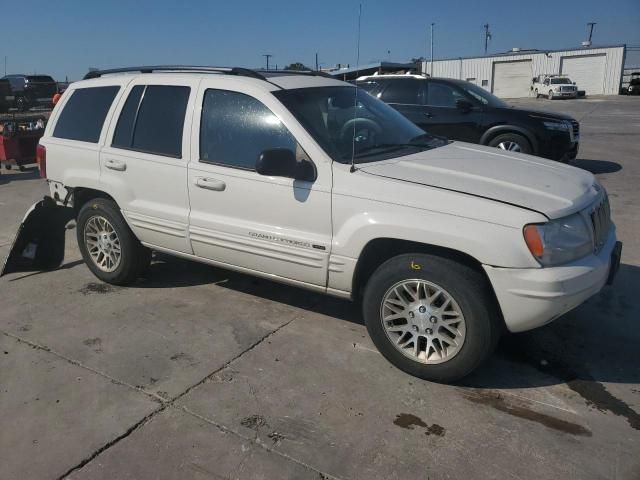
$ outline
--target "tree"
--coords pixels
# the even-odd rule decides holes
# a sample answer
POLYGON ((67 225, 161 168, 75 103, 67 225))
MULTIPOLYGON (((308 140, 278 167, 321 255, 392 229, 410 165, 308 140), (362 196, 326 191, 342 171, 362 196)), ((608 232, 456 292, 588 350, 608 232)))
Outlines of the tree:
POLYGON ((311 70, 310 68, 306 66, 302 63, 298 62, 296 62, 292 63, 284 68, 287 70, 311 70))

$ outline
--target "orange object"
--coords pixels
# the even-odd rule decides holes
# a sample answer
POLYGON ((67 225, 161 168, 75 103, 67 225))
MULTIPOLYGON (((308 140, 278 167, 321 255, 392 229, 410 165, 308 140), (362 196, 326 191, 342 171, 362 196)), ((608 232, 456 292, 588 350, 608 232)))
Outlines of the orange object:
POLYGON ((524 235, 525 241, 529 249, 533 255, 539 258, 543 255, 544 251, 544 247, 542 239, 536 225, 527 225, 524 229, 524 235))
POLYGON ((52 102, 54 106, 57 104, 60 99, 62 95, 61 93, 57 93, 53 95, 52 102))

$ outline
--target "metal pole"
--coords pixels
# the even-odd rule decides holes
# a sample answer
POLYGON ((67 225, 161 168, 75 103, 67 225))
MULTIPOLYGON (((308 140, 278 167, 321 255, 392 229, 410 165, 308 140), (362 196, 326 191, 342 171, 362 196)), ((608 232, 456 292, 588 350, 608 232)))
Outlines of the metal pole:
POLYGON ((315 57, 315 61, 316 71, 319 71, 318 57, 318 53, 316 51, 315 57))
POLYGON ((7 57, 5 54, 4 59, 4 74, 6 77, 7 73, 7 57))
POLYGON ((431 31, 430 52, 430 76, 433 76, 433 61, 434 41, 434 27, 435 23, 431 23, 431 31))
POLYGON ((593 31, 594 27, 597 23, 595 22, 589 22, 587 24, 590 29, 589 36, 588 40, 591 45, 593 31))
POLYGON ((263 54, 263 55, 266 59, 266 69, 269 70, 269 58, 273 56, 272 54, 263 54))

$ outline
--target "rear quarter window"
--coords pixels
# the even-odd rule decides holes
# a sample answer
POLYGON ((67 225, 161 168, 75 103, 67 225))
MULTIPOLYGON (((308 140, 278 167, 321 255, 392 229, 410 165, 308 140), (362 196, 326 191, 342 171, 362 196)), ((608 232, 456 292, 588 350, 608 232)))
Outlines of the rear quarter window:
POLYGON ((92 143, 98 143, 106 116, 120 87, 116 86, 106 86, 77 89, 73 90, 62 111, 54 129, 53 137, 92 143))

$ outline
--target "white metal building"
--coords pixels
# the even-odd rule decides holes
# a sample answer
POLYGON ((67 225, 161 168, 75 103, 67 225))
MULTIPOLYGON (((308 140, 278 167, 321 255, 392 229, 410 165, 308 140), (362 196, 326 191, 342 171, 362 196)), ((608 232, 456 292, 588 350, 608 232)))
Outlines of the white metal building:
POLYGON ((423 62, 423 72, 436 77, 443 77, 467 80, 485 88, 500 97, 507 98, 526 97, 532 95, 531 88, 533 78, 541 74, 561 74, 569 76, 586 95, 618 95, 621 84, 625 54, 625 45, 595 47, 564 50, 526 50, 514 49, 510 52, 493 56, 481 57, 453 58, 433 61, 433 71, 429 61, 423 62))

